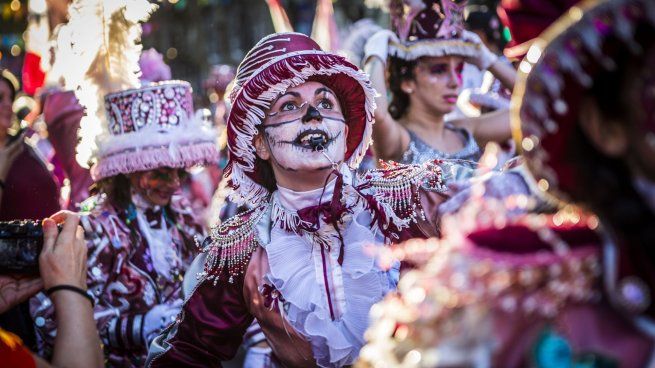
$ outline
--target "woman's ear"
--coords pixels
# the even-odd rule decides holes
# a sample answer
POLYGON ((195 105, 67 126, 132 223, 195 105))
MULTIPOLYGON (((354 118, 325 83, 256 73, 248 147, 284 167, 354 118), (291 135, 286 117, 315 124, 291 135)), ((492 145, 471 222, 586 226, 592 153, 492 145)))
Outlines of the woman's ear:
POLYGON ((401 90, 405 93, 409 95, 413 93, 415 91, 416 87, 416 82, 412 79, 405 79, 400 83, 401 90))
POLYGON ((259 134, 255 136, 254 140, 254 144, 256 151, 257 156, 262 159, 265 160, 269 160, 271 155, 270 152, 268 145, 264 136, 265 133, 261 132, 259 134))
POLYGON ((580 110, 579 121, 582 129, 587 137, 598 150, 608 156, 613 157, 619 157, 623 155, 627 152, 628 144, 628 133, 625 129, 625 125, 616 120, 604 118, 595 103, 589 99, 584 99, 580 110))

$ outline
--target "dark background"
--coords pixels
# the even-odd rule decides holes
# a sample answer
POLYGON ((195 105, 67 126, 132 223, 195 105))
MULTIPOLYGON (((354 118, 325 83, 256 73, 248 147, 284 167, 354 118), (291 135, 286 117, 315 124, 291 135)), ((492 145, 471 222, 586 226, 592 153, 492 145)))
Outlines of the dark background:
MULTIPOLYGON (((164 55, 165 61, 171 66, 173 77, 191 82, 197 92, 201 91, 202 82, 207 75, 211 66, 217 64, 230 64, 236 66, 250 48, 262 37, 274 31, 270 13, 265 0, 167 0, 154 2, 160 6, 148 23, 144 24, 142 42, 145 49, 152 47, 164 55)), ((23 33, 27 25, 27 0, 0 0, 0 66, 9 68, 18 76, 20 72, 24 49, 23 33), (10 52, 13 46, 15 55, 10 52)), ((384 23, 389 16, 378 9, 367 8, 363 0, 337 0, 333 2, 337 24, 341 32, 347 32, 348 26, 362 17, 371 17, 384 23)), ((316 6, 316 0, 283 0, 282 3, 295 30, 310 35, 316 6)))

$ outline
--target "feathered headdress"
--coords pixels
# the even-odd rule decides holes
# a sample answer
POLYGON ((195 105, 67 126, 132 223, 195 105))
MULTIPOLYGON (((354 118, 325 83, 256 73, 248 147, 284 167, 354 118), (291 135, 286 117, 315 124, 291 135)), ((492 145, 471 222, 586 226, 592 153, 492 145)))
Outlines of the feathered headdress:
POLYGON ((80 102, 87 109, 87 114, 80 123, 80 142, 77 148, 77 161, 84 166, 92 162, 91 175, 97 180, 116 175, 154 169, 160 167, 184 167, 218 161, 218 152, 214 144, 215 132, 194 118, 191 87, 187 82, 171 81, 141 86, 139 60, 142 48, 140 43, 141 23, 147 20, 157 6, 146 0, 75 0, 69 7, 70 22, 60 30, 58 37, 58 49, 53 70, 60 71, 65 89, 74 90, 80 102))
POLYGON ((142 48, 140 43, 141 29, 140 22, 146 22, 157 6, 146 0, 74 0, 69 7, 69 22, 59 30, 57 42, 57 51, 51 73, 62 82, 65 89, 74 90, 81 104, 86 108, 87 114, 81 121, 79 135, 81 139, 77 149, 77 160, 82 166, 87 166, 92 154, 96 148, 95 139, 102 131, 104 116, 104 96, 109 93, 140 86, 140 77, 139 59, 142 48))

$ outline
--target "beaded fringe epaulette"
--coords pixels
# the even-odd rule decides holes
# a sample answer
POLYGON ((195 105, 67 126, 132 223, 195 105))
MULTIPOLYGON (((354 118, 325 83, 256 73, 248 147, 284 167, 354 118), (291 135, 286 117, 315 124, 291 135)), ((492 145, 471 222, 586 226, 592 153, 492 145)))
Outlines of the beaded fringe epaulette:
POLYGON ((384 205, 390 209, 393 213, 387 213, 386 227, 394 227, 399 230, 426 218, 420 200, 419 189, 434 192, 445 192, 447 188, 442 179, 442 171, 439 160, 432 160, 421 164, 404 165, 393 162, 381 162, 381 168, 367 172, 362 178, 363 186, 358 189, 372 188, 371 194, 377 202, 384 205))
POLYGON ((259 244, 255 228, 261 217, 266 211, 268 205, 263 205, 234 216, 220 225, 212 228, 210 235, 211 243, 204 248, 203 252, 207 254, 203 272, 199 273, 197 277, 212 281, 216 286, 226 269, 229 276, 227 281, 232 284, 236 277, 244 273, 253 252, 259 244))

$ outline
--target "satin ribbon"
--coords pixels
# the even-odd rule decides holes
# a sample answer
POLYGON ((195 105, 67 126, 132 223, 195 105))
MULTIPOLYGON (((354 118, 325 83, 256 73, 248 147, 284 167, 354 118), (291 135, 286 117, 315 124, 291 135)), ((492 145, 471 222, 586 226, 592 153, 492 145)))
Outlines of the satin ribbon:
POLYGON ((345 244, 339 226, 342 222, 343 216, 347 213, 352 213, 352 210, 345 206, 342 201, 343 197, 343 174, 337 170, 333 170, 328 177, 324 186, 323 191, 319 200, 319 205, 304 208, 297 211, 298 215, 304 222, 300 224, 299 229, 309 232, 315 232, 319 230, 320 226, 320 219, 322 218, 324 222, 332 225, 336 230, 340 243, 340 249, 338 259, 339 265, 343 265, 344 251, 345 244), (336 178, 331 201, 323 203, 320 203, 329 179, 334 174, 336 178))

